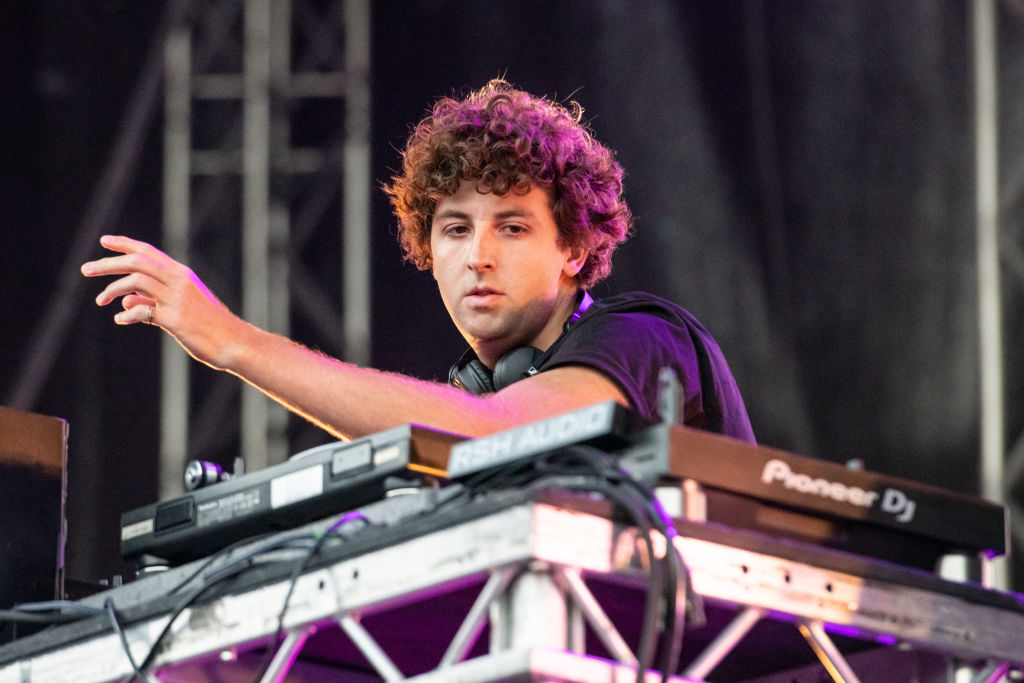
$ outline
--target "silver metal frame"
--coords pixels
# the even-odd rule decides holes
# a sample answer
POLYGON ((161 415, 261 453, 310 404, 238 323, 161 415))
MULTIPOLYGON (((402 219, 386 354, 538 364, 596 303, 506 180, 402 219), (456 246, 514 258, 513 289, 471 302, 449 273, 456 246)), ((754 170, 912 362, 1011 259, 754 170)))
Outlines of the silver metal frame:
MULTIPOLYGON (((357 625, 360 616, 442 592, 482 573, 491 575, 435 671, 409 680, 507 681, 509 661, 531 663, 541 653, 559 652, 560 662, 583 646, 571 605, 583 605, 579 611, 623 662, 604 662, 601 670, 635 674, 635 660, 580 579, 582 574, 615 575, 616 580, 643 586, 644 574, 637 569, 637 531, 602 518, 546 504, 527 503, 307 572, 296 581, 283 625, 288 635, 273 671, 279 677, 313 629, 338 622, 387 681, 404 679, 385 652, 389 644, 373 640, 357 625), (488 610, 493 621, 490 654, 463 662, 488 610)), ((740 616, 702 653, 686 673, 689 678, 709 675, 760 618, 782 619, 799 627, 837 680, 856 681, 856 674, 832 645, 824 626, 830 623, 874 640, 882 636, 902 649, 945 653, 951 663, 975 662, 977 666, 1024 668, 1024 613, 973 603, 963 598, 821 568, 777 556, 690 537, 676 537, 675 545, 691 572, 694 589, 704 600, 738 608, 740 616)), ((285 579, 186 609, 172 625, 170 635, 156 661, 157 673, 172 676, 176 667, 202 661, 217 662, 219 652, 257 645, 276 634, 279 612, 289 588, 285 579)), ((87 682, 113 681, 132 672, 117 636, 108 633, 52 651, 43 651, 0 669, 0 683, 34 680, 87 682)), ((126 635, 136 659, 142 659, 168 620, 163 616, 128 625, 126 635)), ((120 595, 138 595, 146 586, 138 583, 108 592, 117 604, 120 595)), ((154 582, 154 598, 167 590, 154 582)), ((664 538, 659 537, 657 552, 665 553, 664 538)), ((566 681, 595 680, 578 675, 566 681)))

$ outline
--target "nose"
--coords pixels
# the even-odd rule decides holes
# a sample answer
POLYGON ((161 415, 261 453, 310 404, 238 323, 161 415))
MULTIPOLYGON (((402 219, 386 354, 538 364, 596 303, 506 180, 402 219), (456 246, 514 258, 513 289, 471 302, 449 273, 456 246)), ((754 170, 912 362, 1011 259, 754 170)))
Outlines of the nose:
POLYGON ((474 232, 470 246, 467 262, 468 268, 472 270, 480 270, 493 269, 495 265, 496 253, 495 254, 496 247, 494 237, 486 230, 478 230, 474 232))

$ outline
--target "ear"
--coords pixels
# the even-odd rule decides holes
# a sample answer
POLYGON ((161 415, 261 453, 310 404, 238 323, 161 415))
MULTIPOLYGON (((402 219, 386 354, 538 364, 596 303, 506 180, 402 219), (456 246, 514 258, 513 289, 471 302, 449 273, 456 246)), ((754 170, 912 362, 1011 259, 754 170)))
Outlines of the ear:
POLYGON ((589 252, 581 247, 572 247, 569 252, 568 257, 563 267, 564 274, 571 278, 576 276, 585 264, 589 252))

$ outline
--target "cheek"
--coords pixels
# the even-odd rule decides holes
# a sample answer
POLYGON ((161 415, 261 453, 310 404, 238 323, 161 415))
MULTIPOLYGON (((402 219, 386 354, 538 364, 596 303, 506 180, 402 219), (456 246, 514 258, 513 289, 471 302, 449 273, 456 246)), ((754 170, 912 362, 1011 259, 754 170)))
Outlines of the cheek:
POLYGON ((439 254, 435 254, 431 270, 432 275, 443 297, 446 297, 447 293, 452 287, 454 279, 452 267, 450 259, 446 259, 444 253, 439 254))
POLYGON ((432 241, 430 246, 431 250, 431 271, 435 279, 439 281, 443 275, 448 259, 445 258, 446 255, 443 250, 437 249, 432 241))

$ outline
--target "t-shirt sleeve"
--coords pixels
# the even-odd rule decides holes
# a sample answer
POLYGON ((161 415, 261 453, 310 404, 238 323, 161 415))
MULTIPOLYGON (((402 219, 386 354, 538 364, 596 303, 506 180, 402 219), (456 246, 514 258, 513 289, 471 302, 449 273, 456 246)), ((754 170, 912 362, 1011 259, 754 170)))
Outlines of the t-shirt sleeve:
POLYGON ((544 369, 568 365, 582 365, 591 367, 605 374, 619 386, 635 411, 647 419, 657 420, 657 378, 662 367, 673 367, 683 388, 685 423, 704 427, 701 407, 701 392, 698 356, 688 330, 656 316, 642 313, 605 313, 580 321, 570 332, 544 365, 544 369))

